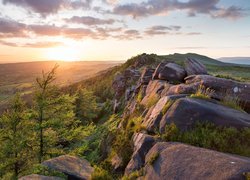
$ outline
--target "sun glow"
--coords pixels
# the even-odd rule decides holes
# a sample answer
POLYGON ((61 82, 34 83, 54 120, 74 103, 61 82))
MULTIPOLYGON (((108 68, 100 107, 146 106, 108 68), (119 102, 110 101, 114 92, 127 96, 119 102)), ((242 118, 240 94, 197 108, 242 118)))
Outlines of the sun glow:
POLYGON ((76 61, 80 59, 79 50, 78 52, 76 48, 66 47, 57 47, 53 48, 50 48, 45 51, 45 57, 47 60, 51 60, 68 61, 76 61))

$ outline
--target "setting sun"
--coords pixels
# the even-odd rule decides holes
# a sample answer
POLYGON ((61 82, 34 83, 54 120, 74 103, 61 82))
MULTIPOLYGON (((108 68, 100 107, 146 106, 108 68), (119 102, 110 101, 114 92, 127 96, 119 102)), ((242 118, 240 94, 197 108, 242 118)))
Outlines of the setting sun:
POLYGON ((53 60, 68 61, 75 61, 80 59, 79 52, 77 50, 70 47, 57 47, 53 48, 50 48, 45 51, 45 58, 49 60, 53 60))

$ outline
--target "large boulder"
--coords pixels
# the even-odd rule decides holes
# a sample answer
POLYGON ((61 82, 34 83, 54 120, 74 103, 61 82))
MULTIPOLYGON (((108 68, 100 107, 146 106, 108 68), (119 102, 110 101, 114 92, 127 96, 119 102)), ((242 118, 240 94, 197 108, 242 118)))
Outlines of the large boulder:
POLYGON ((140 84, 143 85, 147 85, 152 78, 153 72, 154 74, 155 69, 149 68, 145 68, 142 73, 140 79, 140 84))
POLYGON ((212 88, 215 92, 212 97, 216 99, 217 99, 221 100, 225 98, 225 96, 229 96, 237 98, 240 101, 247 112, 250 112, 250 83, 246 83, 238 82, 233 80, 221 78, 213 77, 215 76, 203 75, 198 75, 194 76, 190 76, 186 78, 185 79, 187 85, 188 83, 188 86, 193 86, 198 83, 201 84, 207 88, 212 88))
POLYGON ((134 171, 141 169, 144 165, 145 161, 145 157, 148 152, 155 143, 156 141, 157 140, 153 137, 152 136, 141 133, 135 133, 133 137, 134 151, 132 157, 125 170, 125 174, 127 175, 133 172, 134 171))
POLYGON ((250 127, 250 115, 244 112, 239 111, 228 107, 223 106, 215 101, 210 101, 194 98, 181 98, 172 105, 164 116, 161 120, 160 125, 160 132, 165 132, 165 126, 168 124, 174 123, 179 129, 183 131, 191 129, 198 122, 209 122, 219 126, 226 127, 234 127, 239 129, 246 127, 250 127))
POLYGON ((81 159, 77 157, 67 155, 63 155, 43 162, 42 165, 46 166, 51 169, 61 172, 68 176, 69 179, 81 179, 85 180, 91 179, 91 174, 92 174, 94 170, 91 166, 89 162, 83 159, 81 159))
POLYGON ((173 63, 169 63, 164 66, 164 67, 159 73, 158 77, 162 80, 166 80, 172 83, 181 82, 183 82, 185 77, 186 77, 186 73, 185 69, 180 66, 180 65, 173 63))
POLYGON ((191 75, 208 74, 206 68, 203 64, 196 60, 191 58, 187 58, 187 60, 185 62, 185 69, 187 73, 188 76, 191 75))
POLYGON ((52 176, 45 176, 36 174, 32 174, 30 175, 29 175, 19 178, 19 180, 63 180, 63 178, 52 176))
POLYGON ((142 123, 142 126, 145 126, 148 132, 153 132, 158 131, 159 127, 159 124, 161 119, 163 115, 162 111, 164 107, 167 103, 171 101, 175 101, 177 99, 182 98, 187 96, 185 95, 173 95, 171 96, 165 96, 160 99, 155 106, 151 107, 144 119, 142 123))
POLYGON ((250 158, 232 155, 210 150, 196 147, 180 143, 164 142, 157 142, 151 149, 148 153, 146 157, 146 162, 147 164, 144 169, 144 179, 160 180, 165 179, 178 179, 213 180, 217 179, 222 180, 231 179, 244 180, 245 178, 243 174, 250 171, 250 158))
POLYGON ((153 74, 152 79, 153 80, 155 80, 159 79, 159 74, 164 68, 166 64, 167 63, 160 63, 157 67, 153 74))

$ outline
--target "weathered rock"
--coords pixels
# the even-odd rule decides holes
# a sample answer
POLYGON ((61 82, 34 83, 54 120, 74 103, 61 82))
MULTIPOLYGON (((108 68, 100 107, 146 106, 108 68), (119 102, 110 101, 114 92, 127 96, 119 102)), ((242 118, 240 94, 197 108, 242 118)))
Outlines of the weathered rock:
POLYGON ((173 63, 169 63, 164 66, 164 67, 159 73, 158 77, 162 80, 166 80, 170 82, 183 82, 185 77, 186 77, 186 73, 185 69, 180 66, 180 65, 173 63))
POLYGON ((195 93, 201 84, 200 82, 196 82, 198 83, 188 84, 184 84, 174 85, 168 88, 163 90, 161 94, 161 96, 171 95, 178 94, 191 94, 195 93))
POLYGON ((67 178, 82 179, 91 179, 91 174, 93 173, 94 169, 91 167, 89 162, 83 159, 81 159, 77 157, 67 155, 63 155, 43 162, 42 165, 47 166, 47 167, 58 171, 63 173, 69 177, 67 178))
POLYGON ((125 170, 125 174, 127 175, 133 172, 134 171, 141 169, 144 165, 145 161, 145 157, 147 153, 154 144, 155 144, 156 140, 154 137, 141 133, 135 133, 133 137, 134 151, 132 157, 125 170))
POLYGON ((118 99, 123 95, 125 91, 126 83, 124 75, 120 74, 118 74, 115 78, 112 84, 112 86, 115 92, 115 98, 118 99))
POLYGON ((120 157, 116 154, 112 157, 111 162, 111 164, 113 168, 114 171, 117 172, 122 172, 124 169, 124 164, 122 158, 120 157))
POLYGON ((45 176, 36 174, 33 174, 19 178, 19 180, 63 180, 63 178, 52 176, 45 176))
POLYGON ((250 158, 232 155, 210 150, 196 147, 180 143, 164 142, 159 142, 154 145, 151 149, 146 156, 146 162, 149 162, 153 156, 159 155, 154 162, 148 163, 144 169, 145 179, 159 180, 166 179, 182 179, 213 180, 217 179, 221 180, 232 179, 239 179, 245 180, 243 173, 250 171, 250 158))
POLYGON ((167 63, 160 63, 157 67, 154 73, 153 72, 152 80, 156 80, 159 79, 159 74, 164 68, 166 64, 167 63))
POLYGON ((147 85, 152 78, 152 76, 155 70, 151 68, 145 68, 142 73, 140 80, 140 84, 145 85, 147 85))
POLYGON ((167 112, 161 120, 160 125, 160 132, 164 132, 166 124, 174 123, 179 129, 183 131, 187 130, 191 128, 198 122, 208 122, 213 123, 218 126, 227 127, 232 127, 239 128, 250 127, 250 115, 246 113, 212 102, 200 99, 194 98, 181 98, 174 103, 167 112))
POLYGON ((146 90, 146 94, 144 98, 142 100, 141 104, 145 105, 147 104, 149 99, 154 96, 160 97, 160 95, 163 89, 170 87, 171 85, 166 82, 167 81, 157 80, 152 80, 154 81, 150 81, 148 85, 146 90))
POLYGON ((197 75, 195 76, 190 76, 185 79, 187 84, 190 86, 192 86, 195 84, 199 83, 206 87, 206 88, 210 88, 214 90, 215 92, 212 96, 213 98, 221 100, 225 98, 225 96, 229 96, 237 98, 241 103, 242 104, 244 109, 248 112, 250 112, 250 83, 243 83, 228 79, 220 78, 215 77, 207 75, 197 75))
POLYGON ((187 73, 188 76, 191 75, 208 74, 206 68, 203 64, 196 60, 191 58, 187 58, 187 60, 185 62, 185 69, 187 73))
POLYGON ((160 120, 161 120, 163 115, 162 112, 163 109, 165 105, 166 104, 170 101, 175 101, 177 99, 182 98, 188 96, 186 95, 174 95, 170 96, 167 96, 163 97, 159 100, 155 106, 151 107, 151 109, 152 110, 148 111, 147 116, 146 114, 144 121, 143 119, 142 125, 145 126, 148 132, 153 132, 158 131, 159 127, 160 120))

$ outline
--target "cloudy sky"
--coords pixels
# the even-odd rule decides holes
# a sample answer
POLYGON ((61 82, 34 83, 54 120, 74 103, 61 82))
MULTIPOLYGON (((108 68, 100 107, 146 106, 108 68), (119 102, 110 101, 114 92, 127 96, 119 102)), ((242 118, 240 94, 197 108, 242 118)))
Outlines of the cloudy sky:
POLYGON ((47 60, 124 60, 130 57, 144 52, 148 53, 165 54, 194 52, 216 58, 220 57, 239 56, 250 56, 250 0, 70 0, 0 0, 0 62, 34 61, 47 60))

